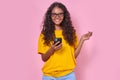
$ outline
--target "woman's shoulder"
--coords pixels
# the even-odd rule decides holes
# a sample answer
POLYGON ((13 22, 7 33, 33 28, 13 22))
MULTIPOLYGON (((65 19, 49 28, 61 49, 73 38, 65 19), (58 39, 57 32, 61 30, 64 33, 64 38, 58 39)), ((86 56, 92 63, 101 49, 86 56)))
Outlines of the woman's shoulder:
POLYGON ((41 32, 39 35, 39 38, 43 38, 44 36, 43 32, 42 34, 41 32))

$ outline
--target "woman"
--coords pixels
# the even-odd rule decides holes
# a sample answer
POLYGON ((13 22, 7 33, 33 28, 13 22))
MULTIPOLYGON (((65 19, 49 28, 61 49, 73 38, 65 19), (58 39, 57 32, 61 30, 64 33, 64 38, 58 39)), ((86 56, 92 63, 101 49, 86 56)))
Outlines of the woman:
POLYGON ((83 43, 84 43, 84 41, 89 39, 91 37, 92 33, 93 32, 89 32, 86 34, 82 35, 82 36, 79 41, 77 36, 76 31, 73 26, 71 21, 70 14, 64 4, 57 2, 53 2, 55 3, 51 4, 46 13, 45 16, 43 27, 43 28, 40 35, 38 43, 38 53, 41 54, 42 59, 45 63, 42 69, 44 75, 43 76, 43 80, 76 80, 74 72, 74 69, 76 65, 76 60, 75 60, 79 54, 80 51, 83 43), (57 38, 61 38, 62 40, 55 43, 55 41, 53 41, 57 38))

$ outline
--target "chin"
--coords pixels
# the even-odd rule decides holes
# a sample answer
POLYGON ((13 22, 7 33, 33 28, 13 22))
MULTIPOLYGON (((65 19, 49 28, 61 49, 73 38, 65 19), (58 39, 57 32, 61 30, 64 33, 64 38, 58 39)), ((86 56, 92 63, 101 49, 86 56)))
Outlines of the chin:
POLYGON ((59 23, 55 23, 55 25, 60 25, 61 23, 60 21, 59 23))
POLYGON ((56 25, 60 25, 60 23, 55 23, 56 25))

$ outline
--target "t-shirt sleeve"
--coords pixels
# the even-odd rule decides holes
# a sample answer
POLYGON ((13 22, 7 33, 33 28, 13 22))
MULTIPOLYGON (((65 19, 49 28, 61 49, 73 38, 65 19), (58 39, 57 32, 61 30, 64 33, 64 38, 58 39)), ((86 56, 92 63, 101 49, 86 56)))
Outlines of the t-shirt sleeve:
POLYGON ((76 49, 78 46, 79 40, 78 39, 78 35, 76 33, 76 37, 75 46, 76 49))
POLYGON ((49 46, 45 45, 44 42, 44 38, 43 40, 44 35, 42 34, 40 34, 38 41, 38 53, 45 54, 46 52, 49 48, 49 46))

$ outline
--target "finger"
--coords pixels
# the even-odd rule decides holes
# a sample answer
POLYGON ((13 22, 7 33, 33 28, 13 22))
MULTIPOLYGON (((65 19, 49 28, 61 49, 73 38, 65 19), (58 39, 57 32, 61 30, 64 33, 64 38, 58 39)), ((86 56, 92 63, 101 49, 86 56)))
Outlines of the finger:
POLYGON ((88 33, 93 33, 90 31, 88 31, 88 33))
POLYGON ((92 32, 88 31, 87 35, 90 35, 91 33, 92 32))
POLYGON ((92 32, 89 31, 88 34, 90 36, 92 36, 92 32))
POLYGON ((62 48, 62 46, 58 47, 55 49, 58 50, 62 48))
POLYGON ((62 47, 62 44, 60 44, 56 46, 58 48, 62 47))
POLYGON ((58 44, 60 45, 56 46, 56 49, 60 49, 62 46, 62 44, 58 44))
POLYGON ((53 44, 51 45, 54 45, 54 41, 50 42, 53 44))
POLYGON ((61 43, 57 46, 60 47, 62 46, 62 43, 61 43))
POLYGON ((56 48, 56 51, 60 49, 61 48, 56 48))
POLYGON ((55 43, 55 46, 61 42, 59 41, 55 43))
POLYGON ((90 36, 92 36, 92 32, 90 32, 90 36))

